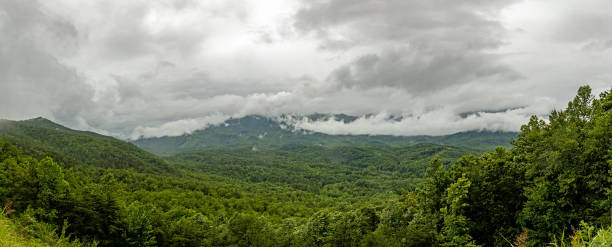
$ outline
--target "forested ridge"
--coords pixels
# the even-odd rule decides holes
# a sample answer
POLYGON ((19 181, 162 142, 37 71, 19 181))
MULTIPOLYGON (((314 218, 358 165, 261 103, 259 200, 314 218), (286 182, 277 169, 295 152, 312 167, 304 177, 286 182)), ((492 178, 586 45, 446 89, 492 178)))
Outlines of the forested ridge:
POLYGON ((135 169, 141 171, 159 172, 172 170, 164 160, 142 150, 132 144, 121 141, 114 138, 90 132, 73 130, 57 124, 43 118, 21 121, 12 121, 0 120, 0 138, 11 142, 18 146, 27 154, 39 158, 50 156, 61 160, 64 165, 71 166, 78 164, 86 164, 103 168, 135 169))
POLYGON ((131 144, 93 133, 76 131, 39 119, 20 122, 0 121, 0 202, 4 208, 0 223, 0 243, 9 246, 363 246, 581 246, 612 246, 612 92, 607 91, 594 98, 588 86, 583 86, 564 110, 552 111, 547 121, 533 117, 523 127, 509 148, 499 147, 484 153, 472 148, 434 144, 335 146, 319 146, 300 143, 255 149, 242 147, 211 150, 195 150, 161 158, 145 152, 131 144))
MULTIPOLYGON (((449 135, 435 136, 425 136, 359 135, 333 135, 297 128, 290 122, 279 119, 255 115, 249 115, 241 118, 232 118, 220 124, 211 126, 191 133, 178 136, 170 136, 142 138, 131 142, 143 149, 156 154, 166 156, 191 151, 246 148, 270 148, 277 149, 292 145, 334 147, 353 146, 351 147, 402 146, 409 144, 426 143, 464 147, 481 151, 489 150, 493 146, 499 145, 509 147, 509 141, 516 136, 516 132, 477 130, 461 132, 449 135)), ((307 117, 310 119, 322 121, 331 118, 346 122, 355 121, 357 117, 341 114, 331 115, 315 114, 307 117)))

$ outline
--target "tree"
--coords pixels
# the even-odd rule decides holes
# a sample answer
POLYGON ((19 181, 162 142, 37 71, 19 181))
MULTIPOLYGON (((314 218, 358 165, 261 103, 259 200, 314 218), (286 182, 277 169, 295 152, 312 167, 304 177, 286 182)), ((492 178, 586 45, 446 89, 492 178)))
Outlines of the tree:
POLYGON ((512 150, 516 156, 515 160, 522 163, 526 169, 527 184, 525 190, 527 201, 519 217, 520 224, 529 230, 530 245, 541 245, 546 243, 556 234, 564 232, 569 233, 571 227, 576 227, 580 221, 597 222, 609 211, 609 196, 607 192, 611 185, 609 176, 610 166, 610 154, 612 139, 611 116, 609 107, 610 101, 609 93, 603 93, 599 99, 594 99, 588 86, 584 86, 579 89, 576 97, 569 103, 566 111, 552 111, 548 124, 533 117, 529 124, 523 127, 515 143, 516 147, 512 150))
POLYGON ((448 187, 446 195, 446 202, 448 206, 444 207, 441 211, 444 216, 444 225, 442 231, 442 240, 441 246, 455 247, 464 246, 476 246, 476 245, 469 234, 469 223, 467 217, 464 216, 464 209, 469 206, 466 201, 471 183, 463 174, 462 177, 448 187))
POLYGON ((127 213, 123 220, 125 221, 124 226, 122 237, 126 243, 125 242, 126 246, 135 247, 143 247, 156 246, 157 243, 153 228, 151 224, 151 220, 147 212, 152 210, 149 210, 144 206, 136 202, 134 202, 126 208, 127 213))
POLYGON ((518 213, 522 208, 526 200, 523 192, 525 167, 512 161, 512 155, 502 147, 497 147, 494 152, 489 152, 480 156, 468 155, 459 159, 458 163, 449 170, 449 175, 454 182, 463 177, 469 179, 470 183, 469 192, 465 201, 467 205, 463 210, 463 215, 468 219, 470 234, 476 243, 488 246, 507 246, 507 238, 519 234, 521 230, 516 222, 518 213))
POLYGON ((39 183, 39 192, 38 196, 39 206, 46 208, 52 208, 53 203, 66 197, 68 192, 69 186, 68 182, 64 178, 64 174, 61 167, 49 157, 39 161, 36 167, 36 173, 39 183))
POLYGON ((437 231, 441 229, 443 215, 440 214, 440 210, 444 207, 446 202, 444 197, 446 190, 450 184, 448 174, 443 164, 438 156, 435 156, 430 163, 430 167, 426 170, 424 188, 418 192, 421 194, 419 201, 420 208, 426 216, 433 224, 438 226, 437 231))

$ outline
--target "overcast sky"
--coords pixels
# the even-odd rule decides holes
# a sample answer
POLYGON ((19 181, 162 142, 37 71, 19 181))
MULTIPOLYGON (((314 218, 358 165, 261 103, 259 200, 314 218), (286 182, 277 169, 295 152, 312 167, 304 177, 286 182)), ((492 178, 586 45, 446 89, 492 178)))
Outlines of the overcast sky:
POLYGON ((375 114, 349 124, 332 121, 295 123, 300 127, 330 133, 417 135, 421 134, 445 134, 471 129, 516 130, 532 115, 545 115, 552 109, 565 107, 580 85, 590 84, 596 93, 609 89, 612 84, 612 0, 539 0, 523 1, 501 0, 326 0, 197 0, 155 1, 0 0, 0 118, 18 120, 42 116, 73 128, 91 130, 123 138, 146 136, 178 135, 221 122, 228 118, 254 114, 277 116, 281 114, 342 113, 353 115, 375 114), (388 121, 390 115, 403 116, 402 121, 388 121), (465 112, 484 112, 466 116, 465 112))

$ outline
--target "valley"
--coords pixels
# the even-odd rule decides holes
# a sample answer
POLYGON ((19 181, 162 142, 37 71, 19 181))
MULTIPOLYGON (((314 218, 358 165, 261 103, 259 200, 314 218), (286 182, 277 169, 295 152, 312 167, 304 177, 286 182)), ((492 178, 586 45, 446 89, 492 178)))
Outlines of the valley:
POLYGON ((612 95, 608 92, 589 102, 590 88, 584 86, 565 110, 551 113, 550 123, 534 118, 517 133, 475 131, 443 136, 338 136, 282 129, 274 120, 254 116, 230 120, 224 124, 181 136, 144 139, 128 142, 95 133, 70 129, 43 118, 20 121, 0 120, 0 201, 4 206, 0 235, 16 243, 30 240, 43 246, 441 246, 504 246, 508 238, 529 234, 529 241, 537 245, 554 239, 567 230, 599 229, 593 241, 602 239, 611 231, 605 227, 609 222, 611 110, 612 95), (27 238, 14 237, 18 232, 27 238))

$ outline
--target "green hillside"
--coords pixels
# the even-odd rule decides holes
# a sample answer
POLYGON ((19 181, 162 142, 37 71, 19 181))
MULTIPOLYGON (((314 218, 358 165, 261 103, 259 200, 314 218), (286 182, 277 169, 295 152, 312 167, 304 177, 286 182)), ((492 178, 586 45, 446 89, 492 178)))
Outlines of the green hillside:
MULTIPOLYGON (((290 125, 284 122, 261 116, 247 116, 242 118, 228 120, 224 123, 188 134, 179 136, 152 138, 145 138, 133 141, 134 144, 150 152, 160 155, 171 155, 187 151, 233 148, 277 148, 288 145, 317 145, 330 147, 343 146, 351 146, 370 147, 396 145, 394 146, 404 146, 419 143, 431 143, 465 147, 482 151, 490 151, 496 146, 502 146, 509 147, 510 140, 517 136, 514 132, 469 131, 443 136, 401 136, 379 135, 331 135, 315 132, 295 129, 290 125)), ((341 115, 342 119, 351 120, 347 115, 341 115)), ((314 116, 319 118, 323 116, 314 116)))
POLYGON ((566 109, 552 112, 547 122, 534 117, 524 125, 509 149, 498 147, 492 152, 481 153, 473 149, 436 144, 357 146, 330 146, 295 144, 256 148, 251 147, 192 151, 162 158, 147 153, 128 143, 93 133, 70 130, 41 119, 29 121, 5 121, 1 122, 0 153, 0 243, 10 246, 79 246, 83 243, 101 246, 369 246, 609 246, 612 241, 612 91, 604 92, 597 98, 591 95, 591 88, 584 86, 566 109), (158 169, 158 163, 165 164, 169 169, 158 169), (108 160, 99 157, 117 153, 108 160))
POLYGON ((436 154, 442 156, 448 165, 462 155, 478 151, 432 144, 420 144, 401 147, 385 146, 367 148, 350 146, 334 147, 291 145, 273 149, 254 150, 250 148, 195 151, 174 156, 165 161, 120 140, 90 132, 76 131, 41 118, 23 121, 2 121, 0 129, 0 162, 4 175, 0 174, 0 204, 13 203, 9 210, 15 210, 19 216, 39 219, 51 227, 43 231, 51 234, 60 230, 64 219, 69 223, 68 233, 90 242, 100 242, 102 246, 128 246, 125 241, 130 230, 130 215, 146 208, 154 211, 146 215, 162 221, 149 221, 154 231, 147 235, 161 246, 185 242, 192 243, 205 237, 200 235, 183 235, 184 224, 202 224, 193 222, 193 217, 204 217, 211 220, 208 224, 216 224, 216 233, 207 241, 231 243, 236 240, 222 238, 243 236, 237 233, 223 233, 230 227, 235 227, 234 217, 249 219, 266 215, 265 221, 277 227, 289 217, 302 222, 321 209, 336 207, 338 199, 347 205, 376 201, 380 203, 421 186, 426 163, 436 154), (43 182, 51 170, 55 178, 51 184, 43 182), (169 169, 158 169, 160 162, 169 169), (178 208, 183 216, 177 217, 178 208), (45 188, 51 186, 50 194, 45 188), (27 211, 35 207, 38 211, 27 211), (118 236, 110 239, 109 234, 118 236))
POLYGON ((441 158, 443 162, 449 165, 464 155, 478 151, 434 144, 417 144, 403 147, 372 147, 368 148, 347 146, 339 147, 328 147, 296 145, 284 146, 279 149, 254 150, 250 148, 197 151, 183 153, 169 158, 171 162, 189 170, 204 172, 249 183, 269 183, 287 186, 294 189, 323 194, 327 196, 337 197, 341 195, 352 196, 370 196, 380 193, 390 192, 399 193, 417 188, 422 184, 424 173, 432 157, 437 156, 441 158))
POLYGON ((131 168, 138 170, 158 171, 170 171, 170 167, 165 161, 140 149, 132 144, 110 137, 91 132, 72 130, 43 118, 36 118, 31 120, 19 121, 0 120, 0 139, 8 140, 21 148, 25 153, 39 158, 43 158, 48 155, 68 165, 85 164, 103 168, 120 168, 124 169, 131 168))

